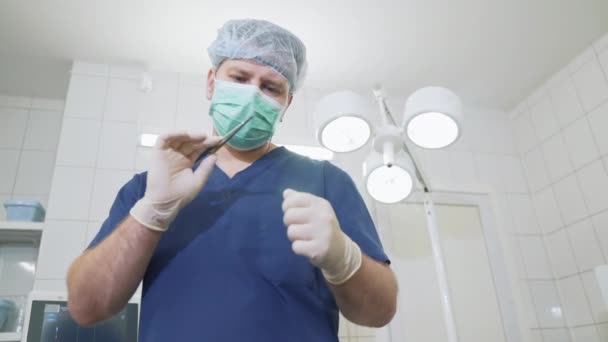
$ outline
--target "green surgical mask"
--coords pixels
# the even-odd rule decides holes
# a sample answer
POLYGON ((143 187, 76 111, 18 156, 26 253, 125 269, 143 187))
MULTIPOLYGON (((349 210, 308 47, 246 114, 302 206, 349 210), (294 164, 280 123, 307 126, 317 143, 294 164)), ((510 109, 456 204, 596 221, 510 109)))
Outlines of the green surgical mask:
POLYGON ((250 116, 254 116, 252 120, 244 126, 226 143, 239 150, 251 150, 262 146, 272 138, 277 123, 285 108, 279 103, 262 92, 257 86, 226 81, 216 79, 213 97, 211 101, 210 114, 213 120, 215 129, 219 135, 224 136, 250 116))

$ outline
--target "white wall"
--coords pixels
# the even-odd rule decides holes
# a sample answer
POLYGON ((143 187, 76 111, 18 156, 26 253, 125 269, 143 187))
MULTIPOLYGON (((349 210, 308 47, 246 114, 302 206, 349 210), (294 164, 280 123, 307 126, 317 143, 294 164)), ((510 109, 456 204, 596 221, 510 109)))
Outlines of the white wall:
POLYGON ((522 256, 523 271, 520 277, 522 289, 535 303, 535 311, 530 313, 529 321, 538 338, 543 337, 545 342, 562 341, 591 342, 608 340, 608 306, 601 297, 592 269, 608 261, 608 34, 583 52, 544 83, 518 106, 510 115, 518 153, 523 161, 531 197, 522 197, 512 204, 520 212, 518 229, 514 234, 522 256))
POLYGON ((46 209, 55 162, 55 158, 62 120, 64 103, 62 100, 8 96, 0 94, 0 159, 2 163, 0 169, 0 220, 4 220, 6 216, 3 201, 10 199, 31 199, 39 201, 46 209))

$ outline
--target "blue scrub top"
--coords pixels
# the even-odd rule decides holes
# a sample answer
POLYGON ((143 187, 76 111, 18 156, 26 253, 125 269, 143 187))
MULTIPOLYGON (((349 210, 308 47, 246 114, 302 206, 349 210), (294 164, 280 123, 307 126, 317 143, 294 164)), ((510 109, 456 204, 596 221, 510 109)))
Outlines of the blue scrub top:
MULTIPOLYGON (((388 262, 367 209, 351 178, 343 171, 328 162, 315 161, 279 147, 271 151, 237 174, 231 179, 216 166, 203 189, 191 203, 183 208, 161 239, 144 276, 139 340, 147 342, 188 341, 276 341, 311 342, 338 341, 338 307, 320 271, 304 257, 294 254, 283 223, 282 192, 287 188, 310 193, 327 199, 333 206, 341 227, 361 248, 365 254, 380 262, 388 262)), ((107 218, 89 248, 101 242, 128 214, 131 207, 145 194, 146 172, 134 176, 119 192, 107 218)))

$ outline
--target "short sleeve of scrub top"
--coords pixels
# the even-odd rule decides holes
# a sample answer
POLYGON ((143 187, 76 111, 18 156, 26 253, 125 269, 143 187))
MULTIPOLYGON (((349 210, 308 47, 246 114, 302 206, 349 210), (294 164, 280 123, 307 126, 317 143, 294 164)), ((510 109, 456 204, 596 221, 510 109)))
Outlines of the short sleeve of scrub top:
POLYGON ((390 261, 383 250, 380 240, 368 210, 363 199, 350 176, 345 172, 327 161, 324 166, 325 168, 324 177, 326 193, 326 198, 332 205, 342 229, 351 239, 357 243, 363 252, 365 254, 379 262, 390 264, 390 261))

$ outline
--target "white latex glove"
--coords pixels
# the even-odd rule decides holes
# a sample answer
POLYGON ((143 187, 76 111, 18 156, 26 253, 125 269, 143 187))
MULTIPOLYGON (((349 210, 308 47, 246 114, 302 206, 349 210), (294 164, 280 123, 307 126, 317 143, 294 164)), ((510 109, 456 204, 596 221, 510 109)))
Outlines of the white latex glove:
POLYGON ((284 213, 284 222, 287 227, 287 234, 292 244, 292 249, 296 254, 308 257, 313 265, 321 268, 324 276, 329 283, 336 285, 342 284, 352 277, 361 267, 362 253, 358 245, 347 236, 341 229, 335 213, 330 203, 325 199, 308 193, 298 192, 288 188, 283 194, 282 208, 284 213))
POLYGON ((167 230, 169 225, 176 216, 181 208, 188 204, 199 192, 209 177, 216 160, 215 155, 210 155, 203 160, 195 171, 191 169, 197 158, 208 148, 217 144, 221 138, 216 136, 208 137, 204 134, 192 134, 180 132, 160 136, 152 153, 147 178, 147 184, 145 194, 133 207, 130 211, 131 216, 143 225, 150 229, 163 232, 167 230))

